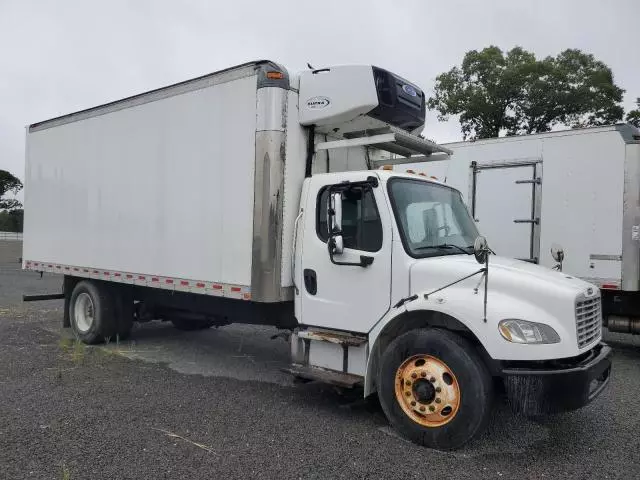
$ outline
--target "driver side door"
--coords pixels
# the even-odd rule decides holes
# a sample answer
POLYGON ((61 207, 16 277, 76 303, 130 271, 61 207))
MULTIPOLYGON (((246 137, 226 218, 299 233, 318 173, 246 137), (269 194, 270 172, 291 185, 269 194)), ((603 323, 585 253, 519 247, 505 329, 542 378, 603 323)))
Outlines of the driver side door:
MULTIPOLYGON (((327 209, 331 184, 327 184, 325 176, 311 177, 304 220, 304 236, 301 261, 302 273, 299 283, 300 306, 299 319, 305 325, 362 333, 368 332, 373 326, 390 308, 391 290, 391 246, 392 242, 391 213, 381 186, 369 188, 355 187, 346 189, 342 195, 342 231, 344 248, 343 253, 334 255, 334 261, 342 263, 360 263, 361 256, 368 257, 371 264, 367 266, 341 265, 332 262, 327 243, 329 239, 327 209)), ((371 173, 353 172, 340 175, 342 189, 345 178, 351 182, 364 182, 371 173)))

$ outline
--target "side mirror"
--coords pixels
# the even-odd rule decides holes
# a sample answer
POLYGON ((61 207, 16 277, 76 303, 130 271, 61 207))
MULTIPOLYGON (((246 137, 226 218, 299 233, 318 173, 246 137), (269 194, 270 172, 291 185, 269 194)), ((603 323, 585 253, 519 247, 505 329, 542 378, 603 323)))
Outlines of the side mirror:
POLYGON ((342 194, 339 192, 330 193, 328 200, 327 211, 328 218, 327 220, 330 252, 333 254, 342 254, 344 249, 342 233, 342 194))
POLYGON ((490 250, 488 246, 488 242, 484 236, 478 236, 475 241, 473 247, 473 252, 477 262, 481 264, 485 264, 489 254, 490 250))
POLYGON ((551 247, 551 252, 552 258, 559 263, 555 266, 553 268, 559 271, 562 271, 562 263, 564 259, 564 251, 561 245, 554 243, 551 247))

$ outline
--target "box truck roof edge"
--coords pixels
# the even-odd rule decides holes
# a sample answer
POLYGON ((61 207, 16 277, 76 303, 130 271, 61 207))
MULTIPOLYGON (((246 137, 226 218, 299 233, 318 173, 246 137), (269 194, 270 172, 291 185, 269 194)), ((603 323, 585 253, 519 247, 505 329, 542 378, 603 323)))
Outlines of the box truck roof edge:
POLYGON ((28 130, 32 132, 80 120, 164 98, 200 88, 222 83, 255 74, 257 69, 260 76, 258 80, 258 88, 272 86, 287 89, 291 88, 287 69, 273 61, 264 59, 245 63, 151 90, 113 101, 91 107, 38 122, 28 125, 28 130))
POLYGON ((629 123, 618 123, 616 124, 597 127, 571 128, 554 131, 504 137, 483 139, 471 141, 450 142, 442 144, 442 146, 451 147, 459 147, 479 145, 494 143, 533 139, 556 137, 570 135, 590 134, 594 133, 603 132, 618 131, 622 137, 625 143, 640 143, 640 129, 629 123))

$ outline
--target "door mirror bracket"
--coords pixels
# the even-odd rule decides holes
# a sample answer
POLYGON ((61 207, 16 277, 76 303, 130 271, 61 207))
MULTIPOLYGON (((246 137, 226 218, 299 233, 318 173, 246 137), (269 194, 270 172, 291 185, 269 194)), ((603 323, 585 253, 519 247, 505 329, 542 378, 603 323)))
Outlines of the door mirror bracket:
POLYGON ((342 248, 342 235, 339 236, 333 236, 329 238, 328 242, 328 250, 331 262, 335 265, 344 266, 357 266, 365 268, 371 265, 374 261, 374 257, 366 255, 360 255, 360 262, 344 262, 336 261, 334 257, 337 253, 336 248, 336 243, 339 242, 342 248))

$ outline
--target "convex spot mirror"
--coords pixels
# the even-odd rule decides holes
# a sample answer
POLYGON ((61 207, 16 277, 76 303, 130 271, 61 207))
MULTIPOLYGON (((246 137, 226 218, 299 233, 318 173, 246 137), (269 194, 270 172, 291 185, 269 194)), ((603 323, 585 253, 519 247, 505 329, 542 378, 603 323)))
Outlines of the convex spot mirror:
POLYGON ((562 246, 558 244, 554 243, 551 247, 551 254, 553 259, 557 262, 562 263, 564 259, 564 251, 562 246))

